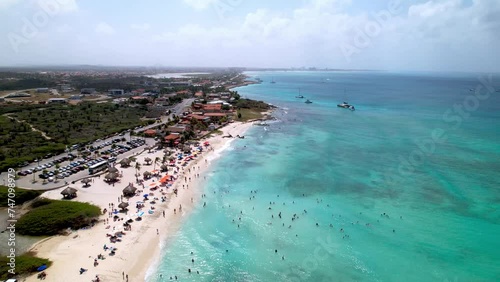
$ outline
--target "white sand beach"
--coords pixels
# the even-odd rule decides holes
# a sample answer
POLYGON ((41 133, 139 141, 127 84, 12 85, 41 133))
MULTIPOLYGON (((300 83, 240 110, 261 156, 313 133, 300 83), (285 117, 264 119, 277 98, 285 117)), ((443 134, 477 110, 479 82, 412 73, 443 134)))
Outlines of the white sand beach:
MULTIPOLYGON (((90 229, 74 231, 69 236, 54 236, 36 244, 31 248, 38 256, 50 259, 54 264, 46 270, 47 281, 90 281, 98 275, 101 281, 126 281, 126 274, 129 281, 144 281, 148 268, 160 258, 160 242, 168 242, 169 238, 178 231, 182 223, 194 208, 203 191, 204 175, 216 155, 220 153, 221 148, 227 148, 229 143, 238 138, 221 138, 229 133, 233 136, 243 135, 253 124, 235 122, 221 129, 223 134, 200 142, 208 141, 210 146, 184 167, 177 165, 181 168, 177 174, 172 172, 173 167, 169 168, 168 174, 177 177, 172 186, 167 189, 163 186, 154 191, 150 191, 159 178, 155 177, 144 182, 144 188, 136 183, 134 163, 128 168, 117 167, 122 175, 120 182, 112 186, 103 181, 103 176, 95 178, 89 187, 83 189, 83 184, 79 183, 69 186, 76 188, 78 196, 72 201, 78 201, 91 203, 109 211, 111 202, 117 208, 122 191, 129 183, 133 183, 139 190, 145 190, 128 200, 130 204, 128 214, 133 218, 137 211, 135 202, 143 200, 143 195, 152 192, 155 196, 149 196, 149 200, 144 202, 145 206, 142 210, 144 214, 141 221, 133 221, 130 231, 125 231, 121 238, 121 242, 111 243, 107 233, 114 232, 119 228, 123 228, 124 220, 114 222, 107 213, 101 216, 97 225, 90 229), (168 199, 164 202, 157 200, 153 214, 147 214, 152 205, 148 202, 155 198, 161 198, 163 195, 168 199), (111 257, 109 249, 105 251, 104 246, 117 248, 115 254, 111 257), (98 265, 94 267, 94 261, 101 253, 105 259, 97 259, 98 265), (88 269, 85 273, 79 274, 80 268, 88 269), (173 189, 178 189, 178 196, 173 193, 173 189), (109 223, 104 223, 107 218, 109 223), (167 193, 162 195, 162 191, 167 193)), ((144 165, 144 159, 148 157, 153 160, 158 156, 161 160, 163 156, 163 150, 144 152, 136 157, 141 166, 141 180, 143 171, 153 171, 154 165, 144 165)), ((61 199, 61 189, 45 192, 42 196, 53 199, 61 199)), ((29 277, 24 281, 38 281, 36 274, 29 277)), ((118 213, 119 218, 127 218, 126 213, 118 213)), ((167 173, 160 173, 161 178, 167 173)), ((156 167, 159 171, 160 163, 156 167)), ((124 196, 123 201, 128 202, 124 196)))

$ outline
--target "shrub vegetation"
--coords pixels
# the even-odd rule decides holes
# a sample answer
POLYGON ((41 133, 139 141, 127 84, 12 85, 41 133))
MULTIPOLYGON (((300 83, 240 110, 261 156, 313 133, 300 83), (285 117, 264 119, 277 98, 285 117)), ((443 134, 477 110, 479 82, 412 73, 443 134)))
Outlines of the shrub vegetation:
MULTIPOLYGON (((14 198, 16 206, 18 206, 30 200, 34 199, 43 193, 40 191, 24 189, 19 188, 15 188, 15 196, 14 198)), ((8 188, 9 187, 0 185, 0 207, 7 207, 8 205, 8 188)))
POLYGON ((76 202, 63 201, 59 200, 40 199, 32 203, 33 209, 21 217, 17 222, 16 231, 22 235, 38 236, 51 235, 55 235, 60 233, 67 228, 78 229, 91 225, 95 218, 101 214, 100 208, 91 204, 76 202))
POLYGON ((27 275, 32 273, 37 272, 37 268, 45 264, 48 268, 53 263, 47 259, 39 258, 30 253, 25 254, 16 256, 15 269, 15 275, 10 274, 8 271, 10 268, 8 264, 9 260, 10 259, 5 256, 0 257, 0 280, 4 280, 15 277, 27 275))

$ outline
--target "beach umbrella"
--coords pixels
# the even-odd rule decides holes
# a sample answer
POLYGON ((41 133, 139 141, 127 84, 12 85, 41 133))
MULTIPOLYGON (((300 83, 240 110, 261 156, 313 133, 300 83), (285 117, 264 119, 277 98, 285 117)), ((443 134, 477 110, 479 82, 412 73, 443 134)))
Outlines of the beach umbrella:
POLYGON ((108 170, 109 173, 117 173, 120 171, 118 169, 114 167, 110 167, 108 170))
POLYGON ((119 208, 123 210, 127 208, 129 205, 129 203, 125 202, 121 202, 118 206, 119 208))
POLYGON ((147 171, 146 170, 143 174, 143 177, 146 178, 150 177, 152 174, 151 172, 147 171))
POLYGON ((166 175, 162 177, 159 181, 162 183, 168 182, 170 178, 170 176, 168 175, 166 175))
POLYGON ((70 187, 65 188, 62 192, 61 190, 61 194, 62 194, 64 198, 69 198, 76 197, 76 195, 77 189, 70 187))
POLYGON ((47 269, 47 265, 44 264, 44 265, 39 266, 37 269, 37 271, 42 271, 46 269, 47 269))
POLYGON ((127 158, 123 159, 118 163, 122 166, 120 167, 126 167, 130 166, 131 160, 127 158))
POLYGON ((123 194, 126 196, 134 196, 137 189, 136 187, 135 187, 131 184, 128 185, 128 186, 123 189, 123 194))
POLYGON ((164 164, 162 165, 161 165, 160 169, 162 172, 167 171, 168 171, 168 166, 164 164))
POLYGON ((118 173, 108 173, 105 177, 105 179, 110 180, 115 180, 119 177, 118 173))
POLYGON ((149 185, 151 186, 154 187, 152 186, 157 186, 158 184, 154 182, 149 185))
POLYGON ((92 183, 92 180, 90 178, 86 178, 80 181, 86 186, 88 186, 91 181, 92 183))

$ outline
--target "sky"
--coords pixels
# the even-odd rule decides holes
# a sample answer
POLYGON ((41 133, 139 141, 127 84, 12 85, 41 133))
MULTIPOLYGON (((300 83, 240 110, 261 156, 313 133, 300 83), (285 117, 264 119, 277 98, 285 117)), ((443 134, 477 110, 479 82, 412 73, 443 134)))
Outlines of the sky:
POLYGON ((272 0, 142 0, 0 0, 0 66, 46 65, 79 65, 185 67, 260 67, 264 68, 313 67, 320 68, 435 71, 500 72, 500 0, 272 0))

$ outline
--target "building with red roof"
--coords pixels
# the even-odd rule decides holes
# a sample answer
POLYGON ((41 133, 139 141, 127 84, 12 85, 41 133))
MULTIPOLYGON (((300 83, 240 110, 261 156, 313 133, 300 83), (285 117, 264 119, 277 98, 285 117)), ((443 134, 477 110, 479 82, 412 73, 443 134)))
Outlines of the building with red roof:
POLYGON ((151 137, 156 135, 157 132, 155 131, 157 130, 149 129, 145 131, 144 130, 144 135, 147 136, 151 137))

